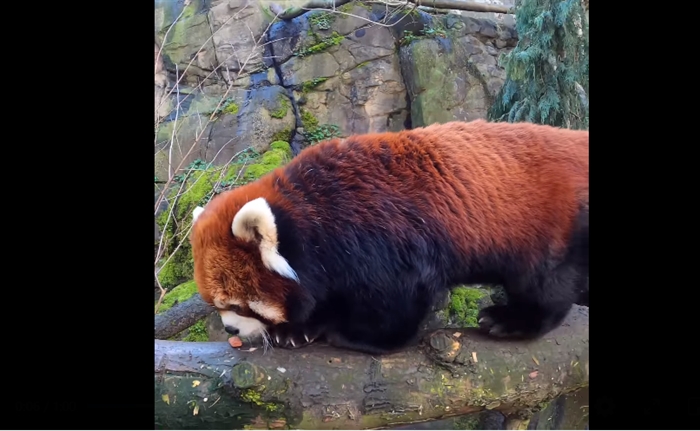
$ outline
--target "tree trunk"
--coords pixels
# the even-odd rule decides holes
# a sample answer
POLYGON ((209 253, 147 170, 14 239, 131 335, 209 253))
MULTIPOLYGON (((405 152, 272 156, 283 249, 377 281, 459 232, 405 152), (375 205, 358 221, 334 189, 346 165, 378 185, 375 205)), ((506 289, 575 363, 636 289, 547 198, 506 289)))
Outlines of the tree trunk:
POLYGON ((281 429, 364 429, 427 421, 489 409, 526 420, 541 404, 559 395, 589 385, 588 308, 575 305, 564 324, 539 340, 528 342, 497 341, 487 338, 473 329, 441 329, 427 335, 420 344, 394 354, 376 357, 315 344, 295 350, 276 349, 272 351, 235 349, 224 342, 191 343, 155 340, 155 411, 156 429, 281 429))
MULTIPOLYGON (((425 6, 437 9, 447 9, 477 12, 504 13, 513 13, 512 9, 505 6, 480 3, 463 0, 416 0, 409 2, 418 6, 425 6)), ((305 5, 298 7, 292 7, 285 9, 279 5, 274 3, 270 4, 270 11, 276 15, 283 21, 291 20, 308 12, 315 9, 333 9, 351 2, 353 0, 309 0, 305 5)))

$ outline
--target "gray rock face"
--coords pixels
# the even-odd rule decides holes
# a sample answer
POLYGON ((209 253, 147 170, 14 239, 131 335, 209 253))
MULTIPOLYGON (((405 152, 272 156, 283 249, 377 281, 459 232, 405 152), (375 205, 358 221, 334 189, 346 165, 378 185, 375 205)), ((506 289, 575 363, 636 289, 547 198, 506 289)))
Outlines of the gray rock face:
POLYGON ((444 29, 443 34, 430 38, 420 38, 402 46, 399 51, 401 67, 411 101, 411 112, 412 126, 416 127, 456 120, 464 120, 469 121, 485 117, 494 97, 505 81, 505 72, 498 64, 498 56, 512 48, 517 42, 514 30, 508 27, 498 26, 493 22, 465 16, 448 15, 443 19, 433 18, 430 27, 444 29), (499 49, 497 45, 498 40, 503 43, 504 49, 499 49))
POLYGON ((394 131, 450 120, 484 118, 493 97, 503 84, 504 72, 498 64, 498 57, 518 43, 513 26, 503 20, 479 18, 490 14, 450 14, 434 17, 423 12, 391 13, 386 7, 355 2, 340 7, 336 14, 313 10, 288 22, 274 21, 265 3, 240 0, 156 0, 156 52, 155 97, 158 108, 156 112, 156 175, 163 180, 178 165, 186 166, 196 158, 224 165, 237 153, 250 147, 263 152, 273 140, 282 138, 307 144, 320 139, 369 132, 394 131))

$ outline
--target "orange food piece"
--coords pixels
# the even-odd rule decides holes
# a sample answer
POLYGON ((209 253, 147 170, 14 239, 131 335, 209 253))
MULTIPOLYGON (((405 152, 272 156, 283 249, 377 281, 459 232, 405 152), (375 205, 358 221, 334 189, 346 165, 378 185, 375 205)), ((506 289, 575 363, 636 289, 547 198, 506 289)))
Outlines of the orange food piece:
POLYGON ((230 338, 229 337, 228 341, 231 346, 235 348, 240 347, 243 345, 243 344, 241 340, 238 336, 234 336, 230 338))

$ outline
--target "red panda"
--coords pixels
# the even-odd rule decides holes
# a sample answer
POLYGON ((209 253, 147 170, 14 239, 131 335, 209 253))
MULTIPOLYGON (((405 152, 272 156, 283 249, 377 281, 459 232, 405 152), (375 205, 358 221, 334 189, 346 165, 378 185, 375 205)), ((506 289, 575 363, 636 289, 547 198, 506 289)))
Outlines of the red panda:
POLYGON ((306 345, 321 337, 331 345, 374 354, 395 351, 413 340, 436 298, 455 286, 474 283, 503 284, 508 302, 484 308, 478 315, 479 327, 493 338, 536 338, 559 326, 588 280, 588 246, 589 132, 525 123, 492 123, 479 120, 432 125, 400 132, 372 133, 331 140, 307 148, 287 164, 254 182, 223 193, 193 213, 192 245, 195 280, 202 298, 217 308, 228 333, 248 337, 267 336, 273 345, 292 348, 306 345))

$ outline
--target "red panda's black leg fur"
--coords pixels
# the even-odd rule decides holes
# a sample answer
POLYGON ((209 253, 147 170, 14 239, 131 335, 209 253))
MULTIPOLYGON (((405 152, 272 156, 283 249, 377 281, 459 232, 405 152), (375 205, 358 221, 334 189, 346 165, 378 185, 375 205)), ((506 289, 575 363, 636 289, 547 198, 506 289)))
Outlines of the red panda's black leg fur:
POLYGON ((585 283, 585 276, 574 263, 566 261, 553 268, 542 273, 532 275, 519 282, 504 283, 508 302, 504 305, 494 305, 481 310, 477 318, 480 328, 492 336, 502 338, 533 338, 543 335, 558 326, 564 319, 577 298, 576 294, 580 288, 581 282, 585 283))
POLYGON ((410 275, 402 279, 398 278, 389 286, 367 286, 362 289, 365 293, 361 298, 356 298, 353 304, 349 297, 344 303, 351 306, 345 308, 342 316, 334 316, 333 325, 328 327, 326 339, 332 346, 378 355, 392 352, 405 347, 417 341, 420 325, 426 319, 434 298, 438 296, 435 292, 440 290, 438 285, 423 282, 410 275), (396 291, 389 301, 382 300, 378 292, 387 292, 396 291))
POLYGON ((545 334, 561 324, 574 303, 584 298, 587 303, 588 281, 588 209, 586 204, 580 211, 564 259, 549 259, 526 275, 521 275, 516 278, 507 279, 504 285, 507 297, 507 304, 487 307, 480 311, 477 318, 480 328, 492 336, 502 338, 534 338, 545 334))

